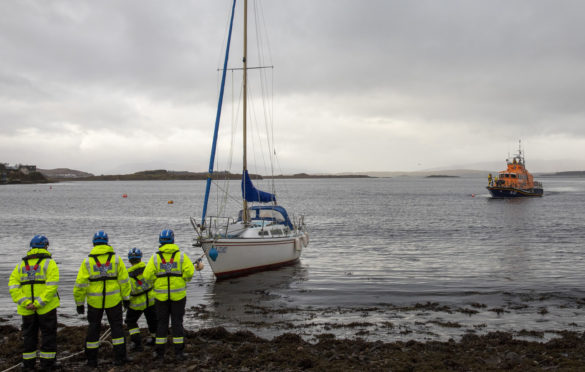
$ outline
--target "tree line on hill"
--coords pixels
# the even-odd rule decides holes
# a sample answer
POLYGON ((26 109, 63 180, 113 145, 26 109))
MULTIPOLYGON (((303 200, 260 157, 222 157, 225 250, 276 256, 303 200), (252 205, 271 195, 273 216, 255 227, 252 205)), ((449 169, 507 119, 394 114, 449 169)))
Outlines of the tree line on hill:
POLYGON ((11 166, 6 163, 0 163, 0 184, 9 184, 32 183, 45 183, 50 182, 48 178, 36 169, 36 166, 32 165, 26 165, 18 164, 14 166, 11 166))

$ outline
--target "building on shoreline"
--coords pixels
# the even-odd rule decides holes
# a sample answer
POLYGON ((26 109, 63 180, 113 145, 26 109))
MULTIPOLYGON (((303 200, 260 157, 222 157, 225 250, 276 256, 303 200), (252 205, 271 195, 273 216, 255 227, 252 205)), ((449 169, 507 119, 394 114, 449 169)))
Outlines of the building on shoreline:
POLYGON ((11 166, 7 163, 0 163, 0 184, 7 184, 30 183, 45 183, 49 181, 45 176, 38 171, 36 165, 25 165, 19 164, 11 166))

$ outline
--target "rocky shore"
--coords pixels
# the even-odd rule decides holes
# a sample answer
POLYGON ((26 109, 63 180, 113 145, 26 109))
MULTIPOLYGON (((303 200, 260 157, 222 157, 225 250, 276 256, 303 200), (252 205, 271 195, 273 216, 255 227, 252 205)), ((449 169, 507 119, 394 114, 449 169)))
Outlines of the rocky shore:
MULTIPOLYGON (((221 327, 186 331, 186 360, 175 363, 171 347, 167 352, 165 363, 153 363, 150 350, 147 346, 142 352, 128 354, 134 360, 122 367, 114 367, 111 345, 105 342, 100 349, 100 370, 111 371, 155 371, 175 369, 185 371, 413 371, 496 371, 504 370, 521 371, 579 371, 585 369, 585 334, 560 330, 555 338, 546 342, 520 340, 514 336, 522 336, 522 332, 515 334, 500 332, 489 333, 485 335, 465 335, 459 340, 420 342, 416 341, 376 342, 359 339, 339 339, 330 334, 321 334, 309 342, 295 334, 286 333, 269 340, 258 337, 250 331, 243 330, 232 333, 221 327)), ((60 362, 59 371, 81 371, 86 370, 83 348, 86 327, 61 326, 58 333, 58 358, 60 362)), ((19 363, 22 350, 20 330, 12 325, 0 325, 1 344, 0 351, 0 370, 5 370, 19 363)))

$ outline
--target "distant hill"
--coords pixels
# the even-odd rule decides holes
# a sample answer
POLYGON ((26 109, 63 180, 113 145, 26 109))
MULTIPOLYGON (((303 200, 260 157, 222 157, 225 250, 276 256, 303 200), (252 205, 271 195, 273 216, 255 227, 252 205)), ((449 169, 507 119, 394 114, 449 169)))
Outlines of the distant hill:
POLYGON ((306 173, 298 173, 300 174, 288 175, 266 176, 263 177, 269 179, 275 178, 273 179, 293 179, 326 178, 372 178, 368 175, 356 174, 318 174, 310 175, 306 173))
POLYGON ((585 177, 585 171, 563 171, 561 172, 551 173, 541 174, 541 176, 548 177, 585 177))
MULTIPOLYGON (((100 175, 98 176, 92 175, 85 177, 76 178, 76 180, 92 181, 101 180, 203 180, 207 178, 207 172, 201 172, 197 173, 185 171, 150 170, 146 170, 144 171, 136 172, 132 174, 110 175, 100 175)), ((226 176, 225 172, 214 173, 215 177, 224 179, 226 176)), ((228 173, 227 177, 232 178, 228 173)))
MULTIPOLYGON (((41 170, 42 173, 53 180, 84 181, 98 181, 127 180, 206 180, 208 173, 204 172, 174 171, 170 171, 161 169, 157 170, 148 170, 137 172, 131 174, 109 175, 95 175, 88 173, 66 169, 55 169, 53 170, 41 170)), ((370 178, 366 175, 333 175, 329 174, 311 175, 304 173, 291 175, 263 176, 256 174, 250 174, 251 179, 277 178, 275 179, 288 178, 297 178, 301 179, 312 178, 370 178)), ((231 179, 236 180, 240 180, 243 175, 224 171, 213 172, 213 178, 219 180, 231 179)))
POLYGON ((65 168, 57 168, 55 169, 38 169, 38 171, 48 178, 53 180, 60 179, 72 179, 76 178, 89 177, 93 176, 93 174, 81 171, 65 168))
POLYGON ((371 177, 380 177, 380 178, 409 176, 418 177, 425 177, 438 175, 445 176, 468 177, 475 177, 479 176, 486 177, 490 173, 497 173, 496 171, 490 170, 458 169, 449 169, 445 170, 433 169, 434 170, 414 171, 376 171, 354 172, 337 173, 336 175, 341 176, 364 175, 371 177))
MULTIPOLYGON (((85 177, 72 178, 68 180, 91 181, 111 181, 156 180, 206 180, 208 173, 204 172, 174 171, 160 170, 148 170, 137 172, 130 174, 108 175, 100 175, 98 176, 92 175, 85 177)), ((213 179, 220 180, 230 179, 239 180, 242 178, 242 174, 236 174, 224 171, 213 172, 213 179)), ((259 175, 250 174, 251 179, 262 179, 263 177, 259 175)))

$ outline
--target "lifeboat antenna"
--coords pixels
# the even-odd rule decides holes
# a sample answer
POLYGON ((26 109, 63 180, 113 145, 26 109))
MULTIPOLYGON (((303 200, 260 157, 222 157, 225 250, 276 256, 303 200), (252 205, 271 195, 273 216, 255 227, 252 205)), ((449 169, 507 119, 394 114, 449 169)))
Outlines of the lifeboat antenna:
POLYGON ((526 165, 524 163, 524 158, 521 145, 521 139, 519 139, 519 145, 518 156, 518 160, 522 165, 526 165))
POLYGON ((519 154, 523 153, 522 152, 521 143, 521 139, 519 139, 519 154))

